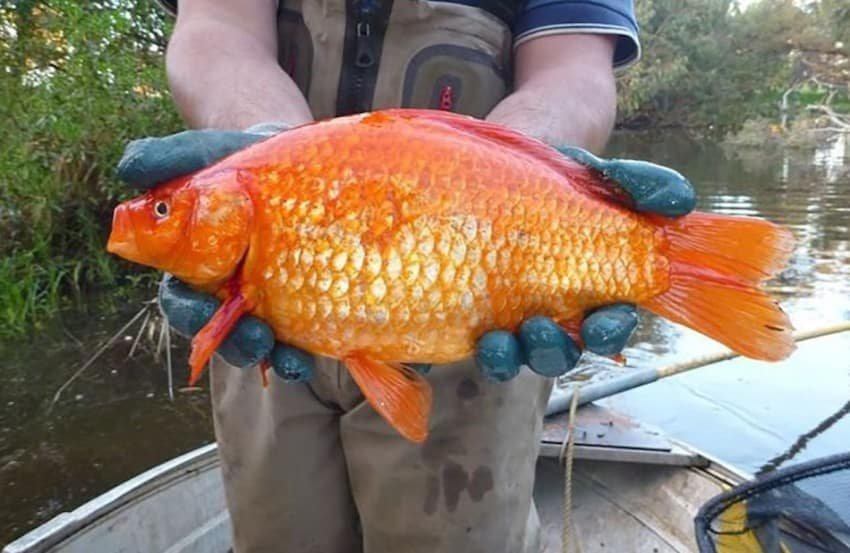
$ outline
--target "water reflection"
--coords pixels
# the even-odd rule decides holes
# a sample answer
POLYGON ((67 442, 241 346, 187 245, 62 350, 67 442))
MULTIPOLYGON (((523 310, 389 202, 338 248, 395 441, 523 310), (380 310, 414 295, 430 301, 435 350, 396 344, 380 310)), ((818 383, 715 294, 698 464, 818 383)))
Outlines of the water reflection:
POLYGON ((818 166, 824 168, 825 172, 825 180, 831 183, 835 182, 843 176, 846 176, 845 165, 844 161, 847 156, 847 134, 840 134, 817 148, 814 155, 813 163, 818 166))
POLYGON ((754 204, 753 198, 743 195, 717 195, 710 198, 710 211, 718 213, 737 215, 755 216, 759 213, 754 204))

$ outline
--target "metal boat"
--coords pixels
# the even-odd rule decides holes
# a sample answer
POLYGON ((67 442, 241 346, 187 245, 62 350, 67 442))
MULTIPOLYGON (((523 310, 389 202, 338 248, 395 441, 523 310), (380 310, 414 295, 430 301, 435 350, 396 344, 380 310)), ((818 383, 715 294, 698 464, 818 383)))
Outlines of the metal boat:
MULTIPOLYGON (((697 549, 693 533, 694 517, 702 504, 723 490, 746 480, 748 476, 625 416, 591 403, 580 408, 576 413, 569 518, 564 517, 565 473, 562 462, 569 424, 566 412, 546 417, 536 477, 535 496, 543 527, 543 552, 561 552, 566 519, 569 552, 649 551, 659 553, 695 553, 697 549)), ((231 549, 230 522, 226 508, 216 447, 213 443, 171 460, 127 481, 70 512, 63 513, 4 547, 3 553, 82 553, 109 552, 226 553, 231 549)))

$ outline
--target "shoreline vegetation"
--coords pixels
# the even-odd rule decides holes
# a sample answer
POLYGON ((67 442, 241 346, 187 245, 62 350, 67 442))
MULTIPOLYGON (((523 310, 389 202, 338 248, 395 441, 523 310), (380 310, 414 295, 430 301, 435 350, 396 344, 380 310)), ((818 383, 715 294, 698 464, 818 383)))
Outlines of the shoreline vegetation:
MULTIPOLYGON (((0 339, 12 339, 39 328, 64 307, 79 302, 94 292, 112 291, 100 296, 118 298, 156 287, 157 276, 108 256, 104 247, 114 204, 133 195, 115 179, 114 168, 126 143, 137 137, 169 134, 181 130, 180 121, 168 97, 163 56, 172 21, 149 0, 104 0, 83 4, 70 0, 0 0, 0 281, 0 339)), ((755 0, 743 11, 731 0, 637 0, 636 6, 643 48, 643 60, 620 78, 618 130, 684 131, 698 139, 721 140, 735 148, 811 148, 835 133, 850 133, 850 9, 844 0, 755 0)))

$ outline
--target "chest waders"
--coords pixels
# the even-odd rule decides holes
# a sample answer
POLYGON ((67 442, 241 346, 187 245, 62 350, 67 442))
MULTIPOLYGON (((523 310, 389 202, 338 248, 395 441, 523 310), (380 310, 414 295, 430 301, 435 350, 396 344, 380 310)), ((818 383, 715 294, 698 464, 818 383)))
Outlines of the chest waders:
MULTIPOLYGON (((292 78, 307 99, 316 119, 392 107, 411 107, 441 109, 483 117, 508 93, 511 81, 512 37, 508 23, 514 16, 514 2, 510 0, 484 0, 473 2, 416 0, 280 0, 278 10, 279 64, 292 78)), ((172 2, 160 1, 164 7, 174 14, 172 2)))
POLYGON ((279 61, 303 92, 317 119, 390 107, 412 107, 442 109, 483 117, 507 94, 511 75, 511 32, 504 19, 512 17, 510 5, 490 1, 491 11, 458 3, 421 0, 281 0, 278 13, 279 61))

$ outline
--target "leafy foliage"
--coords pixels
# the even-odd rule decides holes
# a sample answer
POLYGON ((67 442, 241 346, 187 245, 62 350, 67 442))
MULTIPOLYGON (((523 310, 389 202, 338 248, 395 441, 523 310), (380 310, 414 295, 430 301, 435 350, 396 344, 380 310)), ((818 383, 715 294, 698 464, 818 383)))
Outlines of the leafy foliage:
POLYGON ((703 132, 722 134, 739 128, 747 119, 777 116, 781 94, 798 78, 805 52, 832 52, 850 25, 850 11, 845 0, 824 0, 805 5, 793 0, 761 0, 742 12, 729 0, 637 0, 636 6, 644 50, 643 61, 621 80, 621 123, 626 126, 684 126, 703 132))
POLYGON ((165 91, 162 57, 169 23, 152 2, 144 0, 88 2, 53 0, 49 2, 2 0, 0 7, 0 202, 0 328, 0 336, 15 333, 57 308, 63 295, 95 282, 102 285, 115 283, 116 266, 104 250, 108 222, 116 199, 125 193, 114 179, 113 169, 126 142, 135 137, 173 132, 180 124, 165 91))

